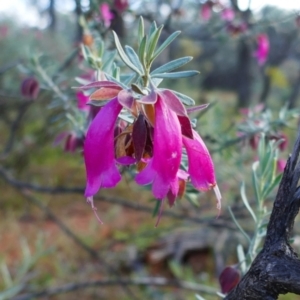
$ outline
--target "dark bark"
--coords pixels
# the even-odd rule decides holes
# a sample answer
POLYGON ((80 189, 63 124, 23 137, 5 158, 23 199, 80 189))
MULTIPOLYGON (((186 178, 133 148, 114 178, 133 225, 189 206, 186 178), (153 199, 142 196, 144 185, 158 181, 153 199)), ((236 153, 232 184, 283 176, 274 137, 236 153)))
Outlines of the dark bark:
POLYGON ((77 23, 76 38, 75 38, 77 42, 81 42, 82 40, 83 30, 79 22, 80 17, 82 13, 81 0, 74 0, 75 2, 75 12, 77 19, 77 23))
POLYGON ((267 234, 263 248, 252 264, 249 270, 236 287, 226 296, 225 300, 270 300, 277 299, 279 294, 293 293, 300 294, 300 261, 297 255, 291 246, 289 242, 290 235, 293 228, 295 218, 299 212, 300 198, 300 187, 297 187, 300 174, 300 163, 298 160, 300 149, 300 129, 292 154, 289 158, 277 193, 267 230, 267 234))
POLYGON ((290 96, 288 100, 288 108, 290 109, 295 108, 297 99, 299 95, 300 91, 300 70, 299 72, 296 81, 295 81, 293 86, 292 89, 290 96))
POLYGON ((55 9, 55 0, 50 0, 49 3, 49 11, 50 21, 49 28, 52 32, 53 31, 56 29, 56 25, 57 21, 55 9))
POLYGON ((248 107, 250 103, 251 97, 251 82, 252 84, 251 67, 252 55, 251 46, 247 38, 241 38, 238 49, 238 55, 237 76, 238 80, 237 84, 238 102, 238 107, 248 107))

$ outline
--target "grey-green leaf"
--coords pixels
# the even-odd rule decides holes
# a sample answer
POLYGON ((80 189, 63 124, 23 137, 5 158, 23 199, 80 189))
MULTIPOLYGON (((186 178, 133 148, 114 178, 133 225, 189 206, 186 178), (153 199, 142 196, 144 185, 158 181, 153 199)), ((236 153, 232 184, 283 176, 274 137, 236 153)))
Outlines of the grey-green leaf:
POLYGON ((166 47, 167 49, 168 45, 172 43, 175 38, 176 40, 176 38, 181 32, 179 31, 175 31, 177 32, 172 33, 165 41, 155 52, 153 58, 152 56, 152 60, 155 60, 156 57, 162 53, 165 49, 166 47))
POLYGON ((162 28, 163 30, 163 25, 162 25, 154 31, 149 40, 149 45, 148 47, 146 56, 147 62, 151 64, 153 60, 153 58, 152 60, 153 54, 157 45, 158 40, 161 34, 162 28))
POLYGON ((139 46, 138 53, 140 61, 141 62, 143 66, 145 66, 146 52, 147 36, 144 36, 139 46))
POLYGON ((116 46, 116 47, 121 58, 126 65, 131 69, 137 73, 141 75, 140 71, 130 60, 124 51, 122 47, 118 37, 116 33, 113 31, 114 38, 116 46))
POLYGON ((168 73, 163 73, 155 74, 150 77, 154 78, 180 78, 191 77, 199 74, 199 72, 194 70, 190 70, 192 71, 184 71, 168 73))
POLYGON ((145 35, 144 28, 144 22, 143 17, 141 17, 139 18, 138 31, 138 38, 140 44, 145 35))
POLYGON ((160 73, 164 73, 172 71, 186 64, 192 60, 194 58, 190 56, 186 56, 188 57, 184 57, 174 60, 173 60, 163 65, 151 72, 151 76, 152 75, 160 73))
POLYGON ((179 99, 185 104, 189 106, 194 105, 195 105, 195 101, 191 98, 186 95, 180 93, 176 91, 172 90, 173 94, 174 92, 176 96, 178 96, 179 99))
POLYGON ((105 72, 109 72, 111 70, 112 66, 113 63, 116 55, 116 51, 114 49, 113 51, 107 52, 104 53, 103 59, 104 63, 103 62, 102 70, 105 72), (106 54, 107 53, 109 54, 106 54))
POLYGON ((140 61, 138 56, 132 47, 126 45, 125 47, 125 51, 132 63, 139 69, 140 73, 144 74, 143 67, 140 61))

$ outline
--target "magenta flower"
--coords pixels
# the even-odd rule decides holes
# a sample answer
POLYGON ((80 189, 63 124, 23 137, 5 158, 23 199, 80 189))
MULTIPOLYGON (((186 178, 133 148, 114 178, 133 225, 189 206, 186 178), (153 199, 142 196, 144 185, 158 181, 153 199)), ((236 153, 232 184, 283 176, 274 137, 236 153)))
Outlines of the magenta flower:
POLYGON ((267 35, 265 34, 259 34, 257 37, 257 51, 256 49, 255 55, 257 59, 259 65, 261 65, 265 64, 266 61, 269 53, 269 40, 267 35))
POLYGON ((106 27, 109 27, 111 23, 111 22, 114 18, 114 14, 111 12, 109 4, 108 4, 105 2, 100 5, 100 9, 101 17, 104 23, 105 28, 106 27))
POLYGON ((157 102, 155 104, 155 115, 153 156, 146 168, 139 173, 136 177, 136 182, 141 185, 149 184, 152 183, 152 191, 154 196, 158 199, 162 199, 166 197, 167 193, 171 190, 173 194, 178 194, 178 185, 177 172, 178 172, 181 160, 181 154, 182 144, 180 124, 176 113, 169 108, 162 97, 158 96, 157 102))
POLYGON ((84 111, 88 111, 90 110, 90 106, 86 104, 89 102, 89 96, 87 96, 82 92, 80 91, 76 93, 77 103, 77 108, 80 110, 84 111))
POLYGON ((116 120, 122 108, 122 107, 119 103, 117 98, 114 98, 106 105, 99 112, 89 127, 84 145, 84 155, 87 178, 87 184, 85 192, 85 197, 91 197, 96 194, 101 187, 114 187, 121 180, 121 176, 117 167, 114 154, 114 131, 116 120))
POLYGON ((114 0, 114 5, 113 5, 115 9, 121 13, 128 9, 128 5, 129 6, 128 0, 114 0))
MULTIPOLYGON (((216 184, 213 162, 204 143, 198 134, 192 130, 191 123, 187 115, 187 111, 181 102, 172 91, 164 89, 157 89, 152 86, 150 93, 135 100, 132 91, 123 89, 114 82, 106 81, 99 81, 83 87, 83 89, 98 88, 89 98, 95 101, 101 101, 113 97, 107 104, 103 106, 89 127, 84 144, 84 155, 87 178, 87 184, 85 192, 88 201, 95 211, 93 203, 93 196, 102 188, 114 187, 122 179, 116 163, 127 165, 136 163, 138 172, 134 180, 140 185, 152 184, 152 192, 157 199, 162 200, 167 197, 170 205, 173 205, 177 197, 183 195, 185 188, 185 184, 189 179, 196 189, 204 191, 214 188, 218 201, 218 206, 220 210, 220 193, 216 184), (128 124, 123 121, 119 123, 116 122, 122 108, 128 111, 134 118, 133 124, 128 124), (188 173, 181 169, 183 147, 186 150, 189 162, 188 173)), ((193 111, 203 109, 207 105, 202 105, 188 110, 193 111)))
POLYGON ((212 159, 206 146, 201 138, 196 131, 193 130, 193 135, 194 139, 186 138, 188 137, 183 136, 183 144, 186 149, 188 157, 189 165, 188 172, 190 176, 191 182, 196 189, 203 191, 209 190, 213 188, 216 194, 218 202, 217 207, 220 211, 221 205, 221 197, 216 181, 214 167, 212 159))
POLYGON ((226 21, 232 21, 235 17, 235 13, 233 9, 229 8, 225 8, 221 13, 221 18, 226 21))
POLYGON ((208 2, 204 3, 201 7, 201 11, 200 12, 201 18, 205 21, 206 21, 210 20, 212 13, 212 6, 210 2, 208 2))
POLYGON ((36 78, 32 77, 28 77, 23 80, 21 84, 21 92, 22 96, 28 99, 32 99, 32 100, 37 98, 39 94, 40 88, 39 82, 38 82, 36 78))

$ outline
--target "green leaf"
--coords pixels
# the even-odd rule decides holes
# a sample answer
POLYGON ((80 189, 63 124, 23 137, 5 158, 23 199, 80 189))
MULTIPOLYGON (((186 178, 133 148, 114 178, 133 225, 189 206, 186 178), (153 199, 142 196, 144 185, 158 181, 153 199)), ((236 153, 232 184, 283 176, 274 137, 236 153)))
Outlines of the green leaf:
POLYGON ((185 95, 173 90, 171 90, 172 92, 176 94, 176 97, 177 95, 179 99, 185 104, 189 106, 194 105, 195 105, 195 101, 191 98, 186 95, 185 95))
POLYGON ((162 28, 163 30, 163 25, 160 26, 160 27, 156 29, 150 37, 149 42, 149 44, 147 48, 146 60, 147 64, 151 64, 153 60, 153 54, 156 48, 158 40, 161 34, 162 28))
POLYGON ((103 60, 102 70, 105 72, 109 72, 111 70, 116 54, 116 50, 112 50, 114 51, 106 52, 104 53, 103 60))
POLYGON ((144 26, 144 22, 143 17, 141 17, 139 18, 138 31, 138 40, 140 44, 145 35, 144 26))
POLYGON ((140 71, 130 60, 124 51, 122 47, 118 37, 116 33, 113 31, 114 38, 117 50, 121 58, 126 65, 131 69, 137 73, 141 75, 140 71))
POLYGON ((122 87, 124 89, 128 89, 128 87, 123 83, 119 80, 109 74, 106 74, 107 79, 110 81, 112 81, 116 83, 122 87))
POLYGON ((148 35, 151 39, 152 34, 157 30, 157 26, 155 21, 154 20, 151 24, 151 25, 148 32, 148 35))
POLYGON ((232 211, 231 207, 228 207, 229 212, 235 224, 240 231, 244 236, 249 243, 250 244, 251 244, 251 240, 249 236, 244 230, 239 223, 235 217, 232 211))
POLYGON ((120 80, 120 69, 121 68, 117 67, 114 63, 113 66, 112 76, 118 80, 119 82, 120 80))
POLYGON ((251 215, 255 223, 257 223, 257 219, 255 214, 250 206, 250 205, 247 198, 245 191, 245 185, 243 181, 240 189, 241 196, 244 204, 247 209, 251 215))
POLYGON ((155 74, 150 77, 154 78, 182 78, 191 77, 199 74, 199 72, 194 70, 190 70, 192 71, 184 71, 168 73, 159 74, 155 74))
POLYGON ((255 192, 256 200, 257 198, 257 203, 260 203, 261 199, 260 190, 260 188, 256 173, 257 169, 259 165, 259 162, 255 162, 254 164, 253 162, 252 169, 252 181, 255 192))
POLYGON ((88 57, 91 56, 92 56, 92 54, 90 50, 87 46, 83 45, 81 45, 82 53, 85 60, 88 60, 88 57))
POLYGON ((135 74, 131 73, 132 74, 121 75, 120 78, 121 82, 123 82, 126 86, 130 85, 130 84, 136 76, 135 74))
POLYGON ((172 33, 165 41, 155 52, 152 58, 152 61, 156 59, 156 57, 160 55, 168 46, 168 45, 172 43, 175 38, 176 40, 176 37, 182 32, 178 31, 175 31, 177 32, 172 33))
POLYGON ((144 74, 143 67, 140 61, 138 56, 132 47, 126 45, 125 47, 125 51, 131 61, 139 70, 142 75, 144 74))
POLYGON ((151 72, 151 76, 152 75, 160 73, 163 73, 172 71, 186 64, 192 60, 194 58, 189 56, 187 57, 183 57, 169 62, 163 65, 151 72))
POLYGON ((264 199, 268 197, 268 196, 273 190, 276 186, 278 186, 281 180, 282 176, 282 174, 279 174, 269 186, 266 186, 262 193, 263 200, 264 199))
POLYGON ((139 46, 138 53, 140 61, 145 68, 146 65, 146 61, 145 63, 146 55, 146 48, 147 40, 147 36, 144 36, 139 46))

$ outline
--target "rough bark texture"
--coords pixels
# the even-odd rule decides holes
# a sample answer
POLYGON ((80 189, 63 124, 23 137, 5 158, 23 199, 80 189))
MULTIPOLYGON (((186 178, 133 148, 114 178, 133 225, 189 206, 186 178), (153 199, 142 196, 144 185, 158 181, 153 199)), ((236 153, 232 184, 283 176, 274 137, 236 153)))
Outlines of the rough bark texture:
POLYGON ((300 162, 297 162, 300 150, 300 130, 292 154, 289 158, 285 169, 273 207, 263 248, 252 264, 248 272, 242 279, 235 289, 226 296, 225 300, 272 300, 277 299, 279 294, 293 293, 300 294, 300 261, 297 255, 289 243, 290 234, 293 228, 295 218, 298 214, 300 202, 300 188, 297 187, 300 174, 300 162))

